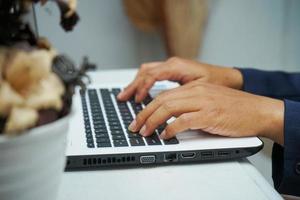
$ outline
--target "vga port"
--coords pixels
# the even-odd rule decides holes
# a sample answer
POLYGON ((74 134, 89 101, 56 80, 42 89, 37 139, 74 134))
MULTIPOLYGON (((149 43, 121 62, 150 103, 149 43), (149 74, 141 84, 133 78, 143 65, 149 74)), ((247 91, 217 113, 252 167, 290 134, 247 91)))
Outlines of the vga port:
POLYGON ((148 155, 146 156, 141 156, 140 159, 140 163, 142 164, 146 164, 155 163, 156 157, 153 155, 148 155))

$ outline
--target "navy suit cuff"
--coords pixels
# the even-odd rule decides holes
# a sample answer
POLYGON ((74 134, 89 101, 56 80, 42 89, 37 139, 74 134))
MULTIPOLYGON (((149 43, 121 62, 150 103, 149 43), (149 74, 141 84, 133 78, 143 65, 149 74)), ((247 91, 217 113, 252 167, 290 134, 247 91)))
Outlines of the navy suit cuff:
POLYGON ((300 102, 291 101, 289 100, 285 100, 285 106, 284 129, 284 159, 283 176, 281 184, 279 186, 279 191, 284 194, 295 195, 300 196, 300 102))

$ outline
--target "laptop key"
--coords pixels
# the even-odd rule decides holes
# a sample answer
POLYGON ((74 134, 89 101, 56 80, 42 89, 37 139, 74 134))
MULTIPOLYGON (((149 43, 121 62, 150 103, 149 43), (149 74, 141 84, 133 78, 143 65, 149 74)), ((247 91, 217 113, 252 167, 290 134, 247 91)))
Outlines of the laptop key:
POLYGON ((143 101, 144 104, 147 105, 153 100, 151 96, 150 97, 149 93, 143 101))
POLYGON ((130 138, 130 142, 131 146, 145 146, 145 144, 142 138, 130 138))
POLYGON ((127 138, 123 135, 112 135, 112 139, 115 140, 124 140, 127 138))
POLYGON ((140 134, 136 133, 128 133, 128 137, 131 138, 141 138, 142 136, 140 134))
POLYGON ((87 143, 93 143, 93 138, 88 138, 86 139, 87 143))
POLYGON ((96 133, 95 136, 96 134, 96 138, 109 138, 109 135, 105 133, 96 133))
POLYGON ((113 142, 115 147, 121 147, 128 146, 128 144, 126 140, 114 140, 113 142))
POLYGON ((121 124, 120 126, 110 126, 110 130, 122 130, 121 124))
POLYGON ((153 135, 149 137, 145 137, 146 141, 148 145, 161 145, 162 144, 160 140, 156 134, 153 135))
POLYGON ((110 139, 108 138, 96 138, 96 142, 99 143, 110 143, 110 139))
POLYGON ((178 138, 173 137, 175 138, 172 138, 168 140, 164 140, 165 145, 179 144, 178 143, 180 142, 176 139, 178 138))
POLYGON ((87 147, 90 148, 94 148, 94 146, 95 148, 94 143, 87 143, 87 147))
POLYGON ((111 144, 109 143, 97 143, 97 147, 99 148, 104 147, 111 147, 111 144))
POLYGON ((111 135, 123 135, 124 134, 122 130, 111 130, 111 135))

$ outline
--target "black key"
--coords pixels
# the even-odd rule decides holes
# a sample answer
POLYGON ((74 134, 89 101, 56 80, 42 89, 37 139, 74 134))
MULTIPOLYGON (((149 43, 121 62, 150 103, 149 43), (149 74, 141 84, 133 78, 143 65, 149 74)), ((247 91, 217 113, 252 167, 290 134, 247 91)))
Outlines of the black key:
POLYGON ((109 135, 105 133, 96 133, 96 138, 109 138, 109 135))
POLYGON ((94 146, 95 148, 94 143, 87 143, 87 147, 90 148, 94 148, 94 146))
POLYGON ((149 145, 161 145, 161 144, 160 140, 156 134, 153 135, 149 137, 145 137, 146 141, 148 144, 149 145))
POLYGON ((98 130, 102 129, 106 130, 106 126, 102 124, 95 124, 94 127, 94 129, 100 129, 98 130))
POLYGON ((96 142, 99 143, 110 143, 110 142, 109 138, 96 138, 96 142))
POLYGON ((109 143, 97 143, 97 147, 99 148, 104 147, 111 147, 111 144, 109 143))
POLYGON ((110 128, 109 126, 110 130, 122 130, 122 127, 120 126, 110 126, 110 128))
POLYGON ((93 138, 88 138, 86 139, 87 143, 93 143, 93 138))
POLYGON ((102 129, 98 128, 93 129, 95 130, 95 133, 107 133, 109 132, 105 129, 101 128, 102 129))
POLYGON ((120 130, 111 130, 111 135, 123 135, 124 134, 122 129, 120 130))
POLYGON ((116 97, 121 91, 121 89, 117 88, 114 88, 113 87, 112 92, 116 97))
POLYGON ((145 146, 145 144, 142 138, 130 138, 130 142, 131 146, 145 146))
POLYGON ((123 135, 112 135, 112 139, 115 140, 126 140, 126 137, 123 135))
POLYGON ((130 138, 141 138, 142 136, 140 134, 136 133, 129 133, 128 136, 130 138))
POLYGON ((92 134, 92 133, 91 129, 85 129, 85 133, 88 134, 92 134))
POLYGON ((172 138, 168 140, 164 140, 164 143, 167 145, 177 144, 180 142, 176 139, 178 138, 173 137, 175 138, 172 138))
POLYGON ((144 104, 147 105, 153 100, 151 96, 150 97, 149 93, 143 101, 144 104))
POLYGON ((119 121, 113 121, 109 122, 109 125, 112 126, 117 126, 121 127, 121 125, 119 121))
POLYGON ((166 124, 161 124, 163 125, 160 125, 157 129, 158 134, 161 134, 165 128, 166 126, 166 124))
POLYGON ((114 140, 113 143, 114 141, 114 146, 117 147, 121 147, 128 146, 128 144, 126 140, 114 140))

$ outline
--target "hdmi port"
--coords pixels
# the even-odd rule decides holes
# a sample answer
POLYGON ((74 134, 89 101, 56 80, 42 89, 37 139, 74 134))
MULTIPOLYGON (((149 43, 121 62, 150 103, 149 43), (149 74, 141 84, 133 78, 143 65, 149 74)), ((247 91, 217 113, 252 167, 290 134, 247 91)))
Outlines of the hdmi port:
POLYGON ((195 157, 196 155, 196 153, 194 152, 185 152, 187 153, 183 153, 182 152, 181 157, 185 159, 190 159, 195 157))

